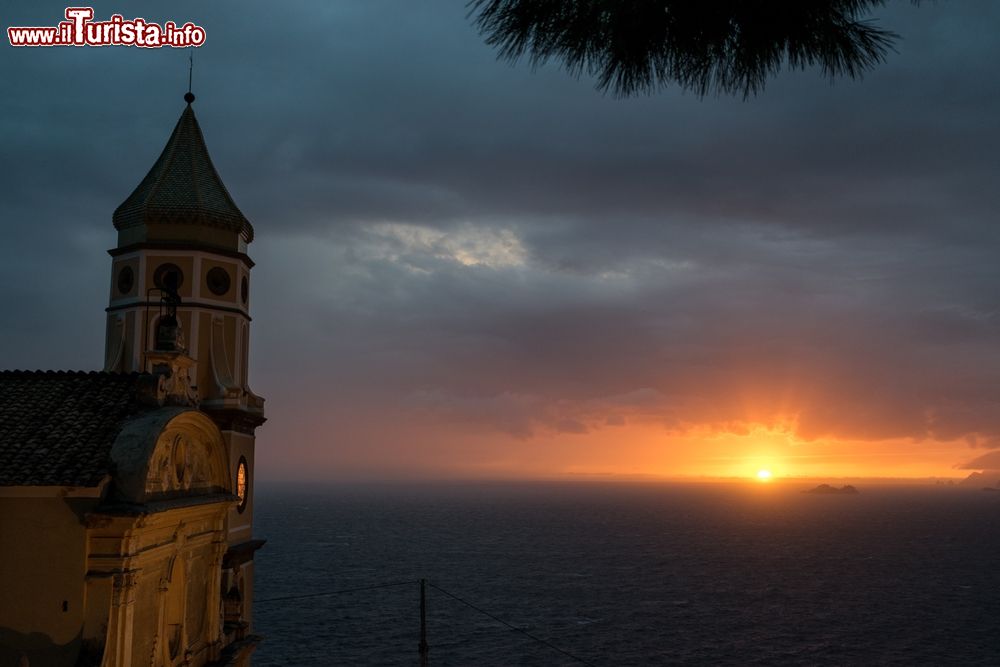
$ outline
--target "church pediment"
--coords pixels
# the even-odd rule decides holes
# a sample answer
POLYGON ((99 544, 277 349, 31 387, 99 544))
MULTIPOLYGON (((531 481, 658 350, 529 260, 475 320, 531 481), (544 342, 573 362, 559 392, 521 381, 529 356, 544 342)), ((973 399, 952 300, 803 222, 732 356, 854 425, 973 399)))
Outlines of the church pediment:
POLYGON ((209 417, 199 411, 188 408, 162 408, 134 419, 125 425, 112 450, 112 457, 114 465, 113 488, 114 500, 130 503, 144 503, 173 498, 204 496, 232 492, 225 446, 219 429, 209 417))
POLYGON ((178 495, 200 495, 223 491, 221 467, 214 462, 213 443, 194 437, 180 429, 173 429, 164 433, 159 440, 148 469, 145 492, 147 498, 151 498, 178 495))

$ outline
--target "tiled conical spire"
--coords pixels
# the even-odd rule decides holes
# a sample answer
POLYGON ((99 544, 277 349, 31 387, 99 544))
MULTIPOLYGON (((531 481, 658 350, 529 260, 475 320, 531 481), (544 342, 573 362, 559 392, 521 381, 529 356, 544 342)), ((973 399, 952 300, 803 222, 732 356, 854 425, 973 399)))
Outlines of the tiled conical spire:
POLYGON ((202 133, 192 107, 194 96, 189 92, 185 97, 187 104, 161 154, 146 176, 132 193, 113 213, 113 223, 118 230, 145 225, 199 225, 224 229, 239 234, 247 243, 253 240, 253 227, 236 205, 215 169, 209 156, 202 133))

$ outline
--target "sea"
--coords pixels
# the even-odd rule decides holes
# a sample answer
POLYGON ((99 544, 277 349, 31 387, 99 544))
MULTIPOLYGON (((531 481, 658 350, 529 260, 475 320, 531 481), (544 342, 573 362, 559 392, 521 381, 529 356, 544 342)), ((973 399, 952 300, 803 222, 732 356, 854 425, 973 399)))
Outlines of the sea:
POLYGON ((864 487, 858 495, 811 495, 795 484, 538 483, 258 485, 255 496, 255 532, 268 541, 256 556, 254 630, 265 638, 253 656, 255 666, 405 665, 1000 665, 1000 493, 956 487, 864 487), (420 580, 424 580, 427 653, 420 657, 420 580))

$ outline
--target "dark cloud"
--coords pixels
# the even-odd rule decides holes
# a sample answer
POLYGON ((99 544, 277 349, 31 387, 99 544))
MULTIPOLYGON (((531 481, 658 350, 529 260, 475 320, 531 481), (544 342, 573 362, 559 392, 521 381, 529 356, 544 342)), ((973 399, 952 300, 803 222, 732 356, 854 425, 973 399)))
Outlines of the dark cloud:
MULTIPOLYGON (((813 71, 782 75, 757 99, 697 98, 671 91, 649 98, 614 101, 553 67, 534 71, 500 63, 467 23, 464 2, 284 3, 174 3, 155 11, 135 2, 99 3, 95 12, 195 21, 207 27, 208 43, 195 54, 195 105, 216 165, 237 201, 256 226, 254 385, 269 398, 272 436, 282 440, 334 431, 343 455, 301 444, 291 460, 364 467, 399 450, 392 424, 420 423, 429 442, 438 423, 525 439, 560 435, 579 437, 628 424, 654 423, 672 432, 695 426, 735 429, 792 417, 800 438, 909 439, 1000 445, 1000 314, 996 303, 1000 153, 1000 94, 991 83, 1000 52, 997 3, 982 1, 892 6, 880 20, 903 35, 898 53, 865 80, 828 83, 813 71)), ((6 49, 0 68, 8 93, 0 103, 0 133, 8 165, 0 189, 0 298, 7 312, 0 333, 0 367, 96 367, 100 363, 112 212, 152 164, 181 110, 187 75, 187 52, 116 49, 6 49)), ((5 25, 55 24, 64 6, 21 1, 4 16, 5 25)))
POLYGON ((966 470, 987 470, 1000 471, 1000 451, 994 451, 978 457, 957 467, 966 470))

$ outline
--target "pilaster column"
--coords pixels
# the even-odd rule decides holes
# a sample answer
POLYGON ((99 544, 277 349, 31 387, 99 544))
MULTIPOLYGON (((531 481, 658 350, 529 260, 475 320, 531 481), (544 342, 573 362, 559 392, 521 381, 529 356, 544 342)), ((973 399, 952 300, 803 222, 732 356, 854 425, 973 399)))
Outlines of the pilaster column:
POLYGON ((108 649, 105 654, 101 667, 132 667, 133 621, 134 614, 135 592, 139 574, 137 570, 126 570, 114 574, 111 601, 111 611, 109 618, 108 641, 106 645, 108 649))

